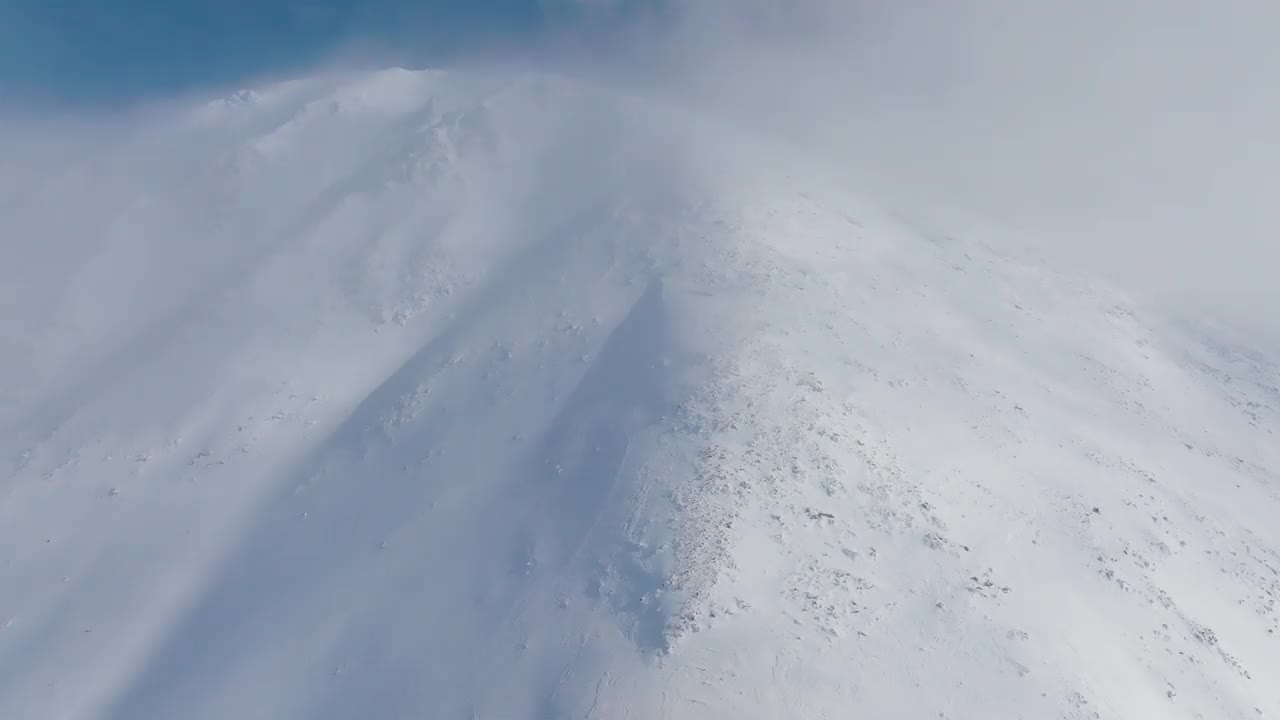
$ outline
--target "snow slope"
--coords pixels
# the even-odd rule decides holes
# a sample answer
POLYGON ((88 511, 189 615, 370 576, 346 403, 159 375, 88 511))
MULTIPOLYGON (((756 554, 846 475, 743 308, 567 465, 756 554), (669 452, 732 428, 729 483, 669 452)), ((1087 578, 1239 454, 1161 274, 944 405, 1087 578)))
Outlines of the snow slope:
POLYGON ((811 161, 674 109, 550 77, 397 71, 286 82, 176 111, 62 160, 6 170, 0 270, 0 718, 170 718, 1263 718, 1280 716, 1280 529, 1280 369, 1275 360, 975 234, 950 236, 870 207, 811 161))

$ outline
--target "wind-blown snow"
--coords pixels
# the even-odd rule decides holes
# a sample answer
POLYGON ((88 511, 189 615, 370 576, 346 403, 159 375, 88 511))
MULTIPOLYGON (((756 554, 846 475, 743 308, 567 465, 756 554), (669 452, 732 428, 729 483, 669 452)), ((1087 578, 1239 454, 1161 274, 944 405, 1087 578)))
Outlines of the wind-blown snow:
POLYGON ((953 237, 870 208, 810 161, 674 109, 550 77, 395 71, 282 83, 178 111, 51 165, 19 166, 3 179, 0 428, 5 493, 0 506, 0 718, 764 718, 797 717, 1254 718, 1278 715, 1280 518, 1280 371, 1275 360, 974 234, 953 237))

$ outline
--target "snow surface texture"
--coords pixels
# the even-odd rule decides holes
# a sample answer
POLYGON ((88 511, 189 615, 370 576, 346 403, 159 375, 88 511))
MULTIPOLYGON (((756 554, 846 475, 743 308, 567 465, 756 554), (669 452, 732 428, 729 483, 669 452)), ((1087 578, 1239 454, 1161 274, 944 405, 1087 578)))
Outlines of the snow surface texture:
POLYGON ((805 161, 680 112, 551 78, 390 71, 286 83, 229 96, 6 190, 0 316, 0 469, 0 718, 175 718, 1280 718, 1280 442, 1280 369, 1274 361, 982 238, 940 235, 869 207, 805 161), (139 171, 139 155, 171 160, 139 171))

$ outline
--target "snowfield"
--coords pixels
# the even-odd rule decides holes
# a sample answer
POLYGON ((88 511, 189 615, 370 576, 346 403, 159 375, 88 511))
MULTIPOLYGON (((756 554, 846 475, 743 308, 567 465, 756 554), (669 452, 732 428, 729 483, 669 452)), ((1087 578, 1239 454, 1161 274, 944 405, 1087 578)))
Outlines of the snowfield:
POLYGON ((813 160, 677 109, 552 77, 395 70, 285 82, 174 110, 57 160, 4 170, 0 254, 0 717, 122 720, 292 718, 891 718, 1248 719, 1280 717, 1280 362, 1214 329, 1181 321, 974 231, 950 235, 865 202, 813 160))

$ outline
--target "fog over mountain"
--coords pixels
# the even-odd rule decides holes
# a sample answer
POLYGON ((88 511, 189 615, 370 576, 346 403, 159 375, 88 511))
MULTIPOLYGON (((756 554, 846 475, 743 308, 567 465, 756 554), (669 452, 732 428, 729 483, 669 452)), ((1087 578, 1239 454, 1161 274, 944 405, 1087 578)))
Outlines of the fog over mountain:
POLYGON ((0 78, 16 100, 0 110, 0 718, 167 718, 1263 718, 1279 715, 1280 416, 1274 182, 1280 163, 1274 11, 1265 3, 966 3, 606 3, 478 6, 267 4, 281 47, 232 10, 198 33, 196 3, 144 16, 170 39, 126 42, 138 12, 4 10, 27 44, 10 46, 0 78), (247 47, 235 62, 164 49, 247 47), (74 31, 115 44, 75 46, 74 31))

